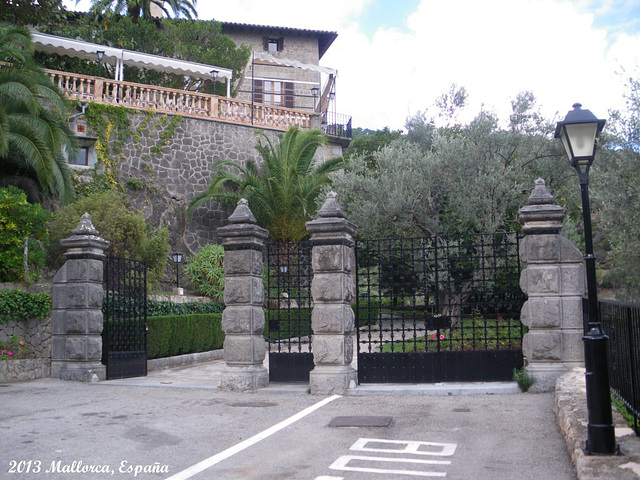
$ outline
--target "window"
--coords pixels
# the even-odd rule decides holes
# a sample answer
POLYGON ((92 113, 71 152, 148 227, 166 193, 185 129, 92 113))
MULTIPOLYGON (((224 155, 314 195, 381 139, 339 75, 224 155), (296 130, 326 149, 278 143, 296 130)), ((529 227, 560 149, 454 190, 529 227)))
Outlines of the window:
POLYGON ((89 147, 84 146, 79 148, 76 157, 69 159, 69 164, 74 165, 85 166, 89 166, 89 147))
POLYGON ((263 37, 263 46, 265 51, 272 52, 280 52, 284 50, 284 38, 282 37, 279 38, 263 37))
POLYGON ((258 103, 262 103, 266 105, 280 106, 288 108, 294 108, 295 104, 294 97, 294 85, 292 82, 288 82, 268 80, 254 80, 254 102, 258 103))

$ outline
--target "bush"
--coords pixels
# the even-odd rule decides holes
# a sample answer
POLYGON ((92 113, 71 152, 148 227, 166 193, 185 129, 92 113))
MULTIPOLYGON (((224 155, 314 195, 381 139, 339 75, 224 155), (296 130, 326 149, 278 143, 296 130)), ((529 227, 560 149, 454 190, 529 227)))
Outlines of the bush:
POLYGON ((32 318, 40 319, 49 316, 51 311, 51 295, 47 293, 31 293, 20 290, 2 290, 0 293, 0 323, 4 323, 8 320, 26 320, 32 318))
MULTIPOLYGON (((0 188, 0 281, 18 281, 24 279, 23 253, 23 240, 28 237, 28 264, 37 268, 44 266, 44 253, 43 244, 49 239, 46 224, 49 214, 38 204, 29 204, 26 195, 23 191, 15 187, 11 186, 7 188, 0 188)), ((34 280, 36 272, 29 272, 29 281, 34 280)))
POLYGON ((224 272, 223 268, 224 250, 222 246, 215 244, 210 244, 203 247, 193 256, 189 260, 184 272, 198 294, 203 295, 219 300, 223 299, 224 289, 224 272))
POLYGON ((166 316, 174 316, 196 314, 204 314, 221 313, 224 309, 224 304, 217 302, 202 302, 176 303, 168 301, 164 301, 148 300, 147 305, 147 317, 166 316))
POLYGON ((147 354, 149 359, 199 352, 222 348, 224 337, 221 324, 222 318, 221 314, 195 314, 193 315, 151 317, 148 320, 147 354))
POLYGON ((110 242, 107 253, 112 255, 143 260, 147 262, 149 267, 147 278, 148 288, 153 287, 162 277, 167 256, 170 250, 167 228, 153 230, 148 226, 143 216, 128 209, 126 198, 115 191, 105 191, 81 197, 74 203, 63 208, 56 212, 48 225, 50 233, 51 245, 47 252, 47 264, 54 269, 58 269, 64 261, 62 257, 64 250, 59 240, 69 237, 78 224, 82 215, 87 212, 91 215, 92 221, 100 236, 110 242))

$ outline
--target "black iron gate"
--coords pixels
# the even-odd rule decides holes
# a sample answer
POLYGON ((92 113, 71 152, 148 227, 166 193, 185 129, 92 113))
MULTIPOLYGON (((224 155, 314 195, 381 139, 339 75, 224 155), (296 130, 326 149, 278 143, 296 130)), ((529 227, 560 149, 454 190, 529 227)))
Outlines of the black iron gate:
POLYGON ((266 323, 267 327, 265 333, 269 349, 269 374, 271 382, 309 382, 309 372, 314 368, 311 346, 311 312, 312 300, 310 287, 312 278, 311 259, 311 245, 308 241, 291 243, 268 243, 267 254, 266 323))
POLYGON ((104 263, 105 293, 103 305, 104 318, 102 363, 106 365, 107 379, 147 376, 147 341, 146 337, 147 329, 147 301, 146 280, 147 266, 145 262, 130 259, 115 257, 107 257, 104 263))
POLYGON ((395 239, 362 241, 356 242, 357 273, 358 377, 360 382, 381 383, 391 382, 492 381, 510 380, 514 369, 523 365, 522 348, 523 328, 519 318, 524 296, 519 287, 520 267, 518 252, 519 238, 516 233, 497 233, 451 238, 437 237, 417 239, 395 239))

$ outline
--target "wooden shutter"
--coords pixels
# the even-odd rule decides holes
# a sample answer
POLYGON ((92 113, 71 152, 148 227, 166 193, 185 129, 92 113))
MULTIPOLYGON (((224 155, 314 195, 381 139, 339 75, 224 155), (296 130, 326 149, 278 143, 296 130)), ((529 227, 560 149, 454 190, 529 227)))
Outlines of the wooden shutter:
POLYGON ((284 106, 287 108, 294 108, 295 103, 294 94, 295 93, 294 88, 294 84, 291 82, 284 82, 284 106))
POLYGON ((269 39, 266 35, 264 38, 263 36, 263 49, 266 51, 270 50, 269 49, 269 39))
POLYGON ((263 103, 263 81, 254 79, 253 88, 253 101, 256 103, 263 103))
POLYGON ((278 51, 283 51, 284 49, 284 37, 280 37, 278 40, 278 51))

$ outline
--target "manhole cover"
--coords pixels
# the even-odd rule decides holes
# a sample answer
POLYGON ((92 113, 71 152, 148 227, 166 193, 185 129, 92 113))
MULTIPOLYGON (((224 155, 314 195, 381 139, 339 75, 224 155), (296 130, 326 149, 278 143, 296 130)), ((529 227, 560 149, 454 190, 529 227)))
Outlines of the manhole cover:
POLYGON ((256 408, 273 407, 278 405, 275 403, 263 402, 239 402, 235 403, 229 404, 229 406, 234 407, 254 407, 256 408))
POLYGON ((455 408, 451 411, 453 412, 458 413, 467 413, 471 412, 470 408, 455 408))
POLYGON ((377 427, 389 427, 393 418, 389 416, 339 416, 341 417, 336 417, 331 420, 328 426, 331 427, 345 428, 352 427, 356 428, 377 427))

